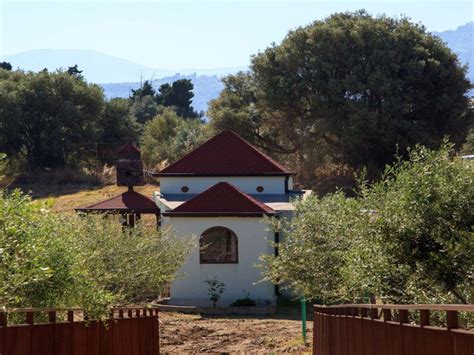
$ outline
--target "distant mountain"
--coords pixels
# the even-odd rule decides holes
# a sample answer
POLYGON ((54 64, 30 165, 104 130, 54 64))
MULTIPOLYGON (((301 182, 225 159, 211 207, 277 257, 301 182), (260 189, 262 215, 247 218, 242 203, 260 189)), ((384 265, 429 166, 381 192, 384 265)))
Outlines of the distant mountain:
MULTIPOLYGON (((206 111, 209 100, 217 97, 223 86, 220 80, 222 76, 249 69, 245 66, 237 67, 206 69, 191 68, 176 70, 171 70, 148 67, 131 61, 94 51, 88 50, 70 50, 40 49, 7 56, 0 56, 0 61, 8 61, 16 68, 35 71, 44 69, 53 70, 61 67, 65 68, 77 64, 89 82, 101 83, 107 98, 120 97, 129 97, 131 89, 139 88, 140 80, 149 80, 156 77, 152 85, 157 88, 164 83, 169 83, 182 78, 191 79, 194 85, 194 95, 193 105, 197 111, 206 111)), ((463 64, 470 64, 468 75, 469 79, 474 83, 474 21, 453 30, 432 33, 438 36, 456 53, 463 64)))
POLYGON ((460 60, 463 64, 469 64, 468 73, 469 80, 474 83, 474 22, 470 22, 462 26, 460 26, 455 30, 450 30, 442 32, 432 32, 441 38, 458 56, 460 60))
POLYGON ((102 83, 117 83, 138 82, 142 79, 145 80, 155 78, 161 78, 179 73, 186 75, 196 73, 199 75, 214 75, 221 76, 247 69, 243 67, 215 68, 210 69, 188 68, 173 70, 158 68, 154 68, 140 64, 131 61, 95 51, 89 50, 36 49, 12 55, 4 55, 0 56, 0 61, 6 61, 11 63, 13 67, 33 71, 38 71, 46 68, 51 71, 61 68, 67 69, 67 67, 77 64, 80 70, 83 70, 83 75, 89 82, 102 83))
MULTIPOLYGON (((217 75, 199 75, 194 74, 190 75, 185 75, 178 74, 162 78, 153 81, 153 86, 156 90, 164 83, 171 83, 180 79, 190 79, 194 86, 194 91, 193 106, 198 112, 207 110, 207 105, 210 100, 218 96, 223 87, 222 83, 217 75)), ((130 83, 121 83, 99 84, 103 87, 106 98, 121 97, 129 97, 132 89, 136 89, 140 86, 140 82, 132 82, 130 83)))
POLYGON ((37 71, 46 68, 51 71, 60 68, 65 68, 78 64, 79 69, 83 70, 83 74, 89 82, 114 82, 139 81, 141 77, 148 78, 153 76, 158 77, 175 74, 171 71, 151 68, 120 58, 94 51, 88 50, 68 50, 46 49, 39 49, 20 53, 13 55, 2 56, 1 59, 10 62, 14 68, 18 68, 26 70, 37 71))

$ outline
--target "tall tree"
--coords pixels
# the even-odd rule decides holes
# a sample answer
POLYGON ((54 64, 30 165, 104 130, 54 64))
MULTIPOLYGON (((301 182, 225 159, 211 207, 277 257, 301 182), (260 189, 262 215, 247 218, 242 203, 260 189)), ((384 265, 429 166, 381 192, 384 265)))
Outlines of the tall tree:
POLYGON ((10 71, 12 70, 12 65, 8 62, 3 61, 5 62, 0 62, 0 69, 4 69, 10 71))
POLYGON ((157 104, 155 96, 146 95, 131 102, 131 110, 133 115, 138 123, 143 124, 154 118, 158 113, 162 112, 163 106, 157 104))
POLYGON ((133 101, 140 100, 145 97, 147 96, 154 97, 156 93, 155 89, 153 88, 152 83, 147 80, 137 89, 131 89, 132 93, 130 97, 133 101))
POLYGON ((82 80, 78 80, 66 72, 53 72, 25 73, 21 71, 6 72, 0 70, 0 150, 6 153, 11 158, 21 157, 25 158, 30 168, 47 167, 55 167, 78 163, 83 153, 82 147, 88 143, 96 142, 100 132, 99 122, 104 108, 104 99, 102 89, 96 85, 88 84, 82 80))
POLYGON ((67 73, 75 77, 80 80, 83 80, 84 78, 82 74, 83 70, 79 70, 78 66, 76 63, 74 66, 68 67, 67 73))
POLYGON ((179 116, 186 118, 196 118, 198 115, 192 106, 192 99, 194 96, 193 89, 193 85, 190 79, 181 79, 175 81, 171 84, 165 84, 161 85, 159 90, 161 97, 161 101, 165 107, 173 107, 179 116))
POLYGON ((466 69, 440 39, 427 32, 423 26, 411 23, 407 18, 394 19, 384 16, 372 17, 363 10, 353 13, 340 13, 291 31, 279 45, 275 44, 253 57, 250 73, 230 77, 224 81, 225 87, 219 98, 212 102, 209 114, 212 124, 219 129, 230 128, 241 130, 244 135, 252 135, 254 141, 266 147, 268 152, 290 154, 298 169, 302 172, 314 165, 306 163, 322 151, 327 152, 332 161, 349 164, 354 167, 365 165, 372 166, 380 171, 386 163, 392 161, 398 145, 401 151, 417 142, 432 147, 438 146, 447 134, 456 145, 464 140, 471 117, 468 111, 466 92, 471 86, 466 77, 466 69))
POLYGON ((181 117, 171 108, 165 108, 163 112, 150 121, 145 124, 144 130, 141 143, 143 161, 148 167, 153 168, 159 165, 166 165, 181 157, 208 138, 207 133, 206 125, 199 120, 186 120, 181 117))

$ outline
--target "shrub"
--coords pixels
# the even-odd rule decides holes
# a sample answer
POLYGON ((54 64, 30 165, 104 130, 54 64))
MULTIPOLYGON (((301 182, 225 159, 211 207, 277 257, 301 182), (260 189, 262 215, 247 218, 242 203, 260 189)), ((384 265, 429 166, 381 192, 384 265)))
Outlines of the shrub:
POLYGON ((257 304, 257 302, 253 299, 250 296, 248 292, 247 292, 245 297, 244 298, 235 300, 234 302, 229 305, 232 307, 247 307, 256 306, 257 304))
POLYGON ((225 284, 217 279, 215 276, 213 279, 207 279, 204 281, 208 286, 208 291, 209 299, 213 302, 213 306, 215 309, 217 303, 221 297, 222 294, 225 290, 225 284))
POLYGON ((369 187, 362 183, 360 195, 354 198, 347 198, 340 191, 321 198, 314 196, 297 203, 294 220, 289 224, 286 220, 275 224, 285 235, 279 246, 279 256, 263 256, 268 280, 292 287, 294 291, 308 298, 319 299, 324 302, 366 301, 374 297, 385 301, 405 303, 468 303, 473 301, 474 277, 474 163, 455 157, 451 145, 445 143, 439 151, 433 151, 421 146, 409 151, 409 160, 399 162, 387 168, 383 179, 369 187))
POLYGON ((158 295, 164 286, 174 278, 178 269, 190 250, 191 241, 175 238, 170 231, 157 231, 153 228, 146 228, 140 225, 124 232, 119 222, 114 218, 104 218, 100 216, 86 216, 82 218, 75 215, 62 215, 50 213, 46 205, 32 202, 30 197, 18 191, 10 193, 0 192, 0 306, 11 307, 83 307, 90 316, 95 317, 105 315, 107 306, 141 301, 158 295))

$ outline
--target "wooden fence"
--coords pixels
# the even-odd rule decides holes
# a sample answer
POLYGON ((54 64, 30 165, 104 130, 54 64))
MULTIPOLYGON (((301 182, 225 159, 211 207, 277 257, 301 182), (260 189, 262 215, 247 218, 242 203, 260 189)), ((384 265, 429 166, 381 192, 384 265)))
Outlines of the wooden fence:
POLYGON ((364 304, 349 304, 333 306, 314 306, 313 354, 320 355, 474 355, 474 330, 460 329, 459 312, 468 317, 474 318, 474 305, 386 305, 364 304))
POLYGON ((96 320, 87 320, 82 311, 75 309, 62 310, 54 309, 21 309, 4 311, 0 310, 0 355, 155 355, 159 354, 159 334, 158 309, 140 308, 111 309, 110 319, 100 321, 96 320), (15 321, 24 324, 9 324, 10 319, 15 319, 15 321))

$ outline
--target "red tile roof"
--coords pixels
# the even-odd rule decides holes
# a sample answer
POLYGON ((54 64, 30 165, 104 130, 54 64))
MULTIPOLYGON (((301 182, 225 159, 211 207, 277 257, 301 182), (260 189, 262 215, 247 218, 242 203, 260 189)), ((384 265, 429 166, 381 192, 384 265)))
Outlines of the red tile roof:
POLYGON ((157 176, 248 176, 271 175, 287 175, 293 173, 263 153, 233 132, 225 130, 212 138, 199 147, 161 171, 157 176))
POLYGON ((201 216, 259 216, 276 214, 274 210, 240 190, 236 187, 226 182, 220 182, 175 208, 164 213, 165 216, 192 216, 196 217, 201 216))
POLYGON ((154 201, 147 197, 133 190, 125 192, 120 195, 97 203, 90 206, 76 209, 76 211, 85 212, 108 212, 106 211, 115 212, 125 212, 132 213, 130 212, 141 213, 160 213, 160 210, 154 201))

